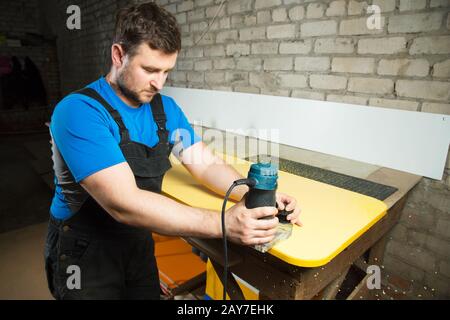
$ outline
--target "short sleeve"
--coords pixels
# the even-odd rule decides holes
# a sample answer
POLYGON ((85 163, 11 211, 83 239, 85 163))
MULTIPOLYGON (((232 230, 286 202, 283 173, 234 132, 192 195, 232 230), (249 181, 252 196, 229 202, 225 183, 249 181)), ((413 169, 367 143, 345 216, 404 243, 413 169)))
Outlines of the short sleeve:
POLYGON ((101 170, 125 161, 123 154, 119 147, 117 139, 113 135, 107 114, 103 113, 99 108, 94 107, 95 102, 91 99, 85 100, 75 95, 62 100, 56 107, 52 115, 50 128, 53 140, 77 183, 87 177, 101 170))

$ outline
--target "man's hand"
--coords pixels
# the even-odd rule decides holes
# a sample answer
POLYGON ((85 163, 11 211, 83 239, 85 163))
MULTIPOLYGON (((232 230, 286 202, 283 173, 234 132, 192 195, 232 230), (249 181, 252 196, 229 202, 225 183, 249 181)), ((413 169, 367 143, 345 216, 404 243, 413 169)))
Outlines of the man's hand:
POLYGON ((302 226, 304 225, 300 222, 299 217, 301 210, 297 203, 296 199, 290 196, 283 193, 276 193, 276 201, 278 205, 278 209, 281 210, 286 209, 286 211, 289 211, 294 210, 293 213, 289 214, 286 218, 293 223, 299 225, 297 226, 302 226))
POLYGON ((270 241, 274 238, 277 226, 279 221, 275 216, 279 210, 273 207, 262 207, 251 209, 247 209, 245 206, 245 196, 242 200, 226 211, 225 216, 225 224, 227 236, 232 241, 239 244, 248 245, 264 244, 270 241), (264 217, 268 217, 265 219, 259 219, 264 217))

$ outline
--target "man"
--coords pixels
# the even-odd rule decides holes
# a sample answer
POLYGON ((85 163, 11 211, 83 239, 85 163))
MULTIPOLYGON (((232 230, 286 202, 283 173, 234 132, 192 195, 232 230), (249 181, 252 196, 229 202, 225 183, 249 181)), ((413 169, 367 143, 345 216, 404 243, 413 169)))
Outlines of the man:
MULTIPOLYGON (((181 130, 190 133, 182 139, 183 149, 180 159, 192 176, 215 192, 223 195, 234 180, 242 178, 235 170, 213 155, 195 133, 181 110, 172 98, 159 94, 170 70, 174 67, 181 44, 179 31, 174 16, 153 3, 147 3, 120 10, 117 17, 114 42, 111 49, 112 66, 109 73, 81 90, 67 96, 57 105, 52 116, 51 128, 56 189, 51 208, 51 214, 45 252, 46 271, 50 290, 56 299, 159 299, 159 281, 151 231, 169 235, 218 238, 222 236, 220 216, 217 212, 186 206, 161 195, 161 185, 164 174, 170 167, 169 155, 172 149, 174 132, 181 130), (79 282, 71 278, 69 267, 80 272, 79 282), (199 164, 193 159, 203 159, 199 164)), ((229 239, 237 244, 250 245, 265 243, 273 239, 278 221, 275 208, 246 209, 244 203, 240 201, 226 212, 226 228, 229 239), (270 215, 271 219, 258 219, 270 215)), ((298 222, 299 209, 294 198, 278 193, 277 200, 281 208, 295 209, 289 218, 294 223, 298 222)), ((240 200, 249 188, 240 185, 232 194, 233 199, 240 200)))

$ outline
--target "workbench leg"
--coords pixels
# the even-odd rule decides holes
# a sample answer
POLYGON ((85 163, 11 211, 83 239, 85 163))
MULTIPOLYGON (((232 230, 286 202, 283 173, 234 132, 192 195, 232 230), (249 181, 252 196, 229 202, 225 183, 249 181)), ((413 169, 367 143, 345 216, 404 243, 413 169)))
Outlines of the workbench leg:
POLYGON ((387 214, 393 217, 394 222, 391 227, 387 231, 383 237, 382 237, 370 248, 367 263, 369 265, 377 265, 381 266, 383 262, 385 250, 388 240, 389 233, 394 225, 399 221, 402 212, 406 203, 407 195, 405 195, 402 199, 397 202, 393 207, 388 210, 387 214))
POLYGON ((198 275, 193 278, 190 279, 170 291, 170 299, 172 299, 176 296, 181 294, 185 292, 191 292, 205 285, 206 281, 206 271, 198 275))
POLYGON ((388 236, 384 236, 373 246, 372 247, 369 252, 369 256, 368 261, 367 260, 368 265, 376 265, 381 266, 383 262, 386 245, 388 240, 388 236))
POLYGON ((340 290, 340 288, 347 275, 350 268, 351 267, 347 267, 341 274, 326 287, 317 295, 312 299, 317 300, 334 300, 337 294, 340 290))
MULTIPOLYGON (((245 300, 245 298, 242 291, 234 277, 230 271, 228 271, 227 276, 227 293, 232 300, 245 300)), ((222 277, 224 270, 224 268, 219 264, 212 260, 210 260, 212 265, 215 270, 217 275, 221 282, 222 282, 222 277)), ((222 292, 221 295, 222 297, 222 292)))
POLYGON ((368 278, 370 277, 369 273, 368 275, 366 275, 347 298, 346 300, 353 300, 364 299, 368 297, 368 292, 369 290, 367 284, 368 278))
MULTIPOLYGON (((369 249, 367 261, 366 262, 363 257, 354 262, 356 266, 365 272, 367 272, 367 268, 372 265, 376 265, 381 267, 383 263, 385 250, 387 243, 389 239, 389 232, 392 227, 387 231, 383 237, 382 237, 369 249)), ((355 288, 351 294, 347 298, 347 300, 350 300, 366 298, 369 296, 369 290, 367 286, 367 281, 371 275, 367 274, 355 288)), ((406 202, 407 196, 405 195, 402 199, 395 204, 386 214, 392 216, 394 222, 393 225, 397 223, 403 210, 404 206, 406 202)))

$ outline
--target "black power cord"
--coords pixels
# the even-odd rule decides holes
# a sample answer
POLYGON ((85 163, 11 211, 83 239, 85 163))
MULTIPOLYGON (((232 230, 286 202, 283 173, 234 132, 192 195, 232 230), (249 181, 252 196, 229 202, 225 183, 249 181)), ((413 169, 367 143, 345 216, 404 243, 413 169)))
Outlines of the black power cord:
POLYGON ((224 201, 222 207, 221 217, 222 227, 223 238, 224 260, 224 269, 222 281, 223 285, 223 300, 226 300, 227 285, 228 263, 227 241, 225 223, 225 210, 228 199, 232 191, 236 186, 243 185, 247 185, 251 187, 255 186, 257 182, 255 179, 249 178, 247 179, 239 179, 233 182, 233 183, 228 190, 225 196, 224 201))

